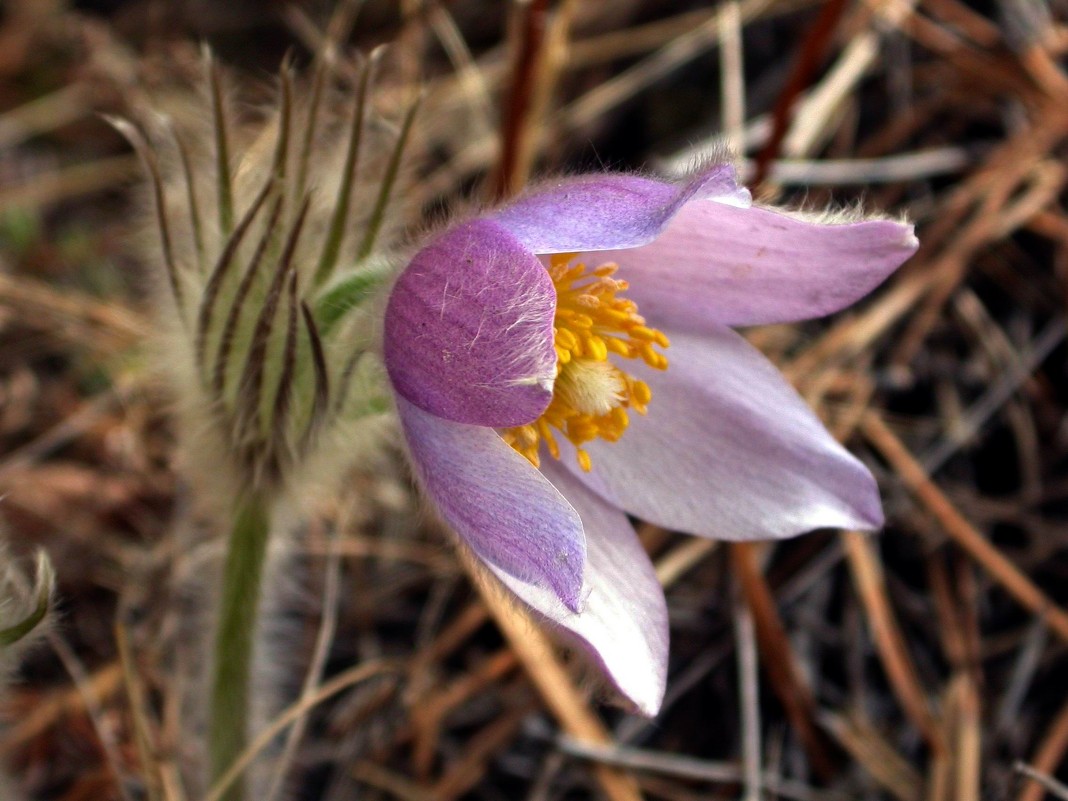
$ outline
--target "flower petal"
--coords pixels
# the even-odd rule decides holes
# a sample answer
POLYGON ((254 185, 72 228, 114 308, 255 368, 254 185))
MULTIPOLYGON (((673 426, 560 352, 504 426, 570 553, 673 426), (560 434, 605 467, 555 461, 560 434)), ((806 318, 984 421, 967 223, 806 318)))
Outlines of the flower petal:
POLYGON ((775 367, 741 337, 725 328, 703 337, 667 331, 672 343, 667 352, 670 365, 664 373, 639 366, 633 371, 650 385, 653 397, 646 417, 631 413, 631 425, 618 442, 595 441, 585 446, 592 458, 593 472, 583 474, 568 453, 561 460, 603 497, 639 517, 665 527, 719 539, 738 540, 787 537, 821 527, 876 529, 884 522, 876 482, 867 468, 838 444, 775 367))
POLYGON ((582 612, 572 614, 550 593, 491 566, 498 578, 522 600, 541 615, 560 626, 578 640, 578 645, 593 658, 622 693, 644 714, 652 716, 659 710, 665 691, 668 653, 668 620, 664 595, 649 559, 625 515, 592 492, 552 460, 545 460, 542 471, 568 498, 581 516, 586 534, 587 553, 582 612))
POLYGON ((564 497, 529 463, 489 428, 454 423, 434 416, 397 396, 397 409, 418 481, 445 521, 494 572, 534 587, 573 612, 580 610, 586 547, 581 519, 564 497))
POLYGON ((486 220, 476 220, 451 229, 417 253, 393 287, 386 310, 384 328, 384 358, 394 388, 409 401, 431 414, 457 422, 498 427, 521 425, 536 419, 550 402, 557 358, 552 341, 556 297, 552 281, 539 261, 502 227, 486 220))
POLYGON ((823 224, 757 207, 740 208, 717 202, 695 200, 679 211, 658 239, 638 249, 598 253, 598 262, 617 262, 621 267, 618 277, 628 280, 630 297, 638 303, 641 313, 655 326, 668 325, 684 331, 705 332, 720 326, 754 325, 794 321, 822 316, 850 305, 874 289, 914 252, 918 244, 911 225, 888 220, 876 220, 839 224, 823 224))
POLYGON ((749 205, 749 192, 736 184, 734 168, 725 164, 714 164, 692 177, 687 183, 678 185, 638 176, 617 174, 580 176, 562 180, 536 188, 490 216, 507 228, 529 249, 540 254, 630 248, 650 242, 685 204, 696 198, 717 199, 725 203, 749 205))

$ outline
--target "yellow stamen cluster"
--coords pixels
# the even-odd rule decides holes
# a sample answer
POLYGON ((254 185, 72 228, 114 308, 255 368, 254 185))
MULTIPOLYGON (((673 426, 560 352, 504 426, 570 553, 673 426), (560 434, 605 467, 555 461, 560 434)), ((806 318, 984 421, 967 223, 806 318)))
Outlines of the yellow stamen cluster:
POLYGON ((553 397, 546 411, 534 422, 502 431, 504 439, 537 467, 540 463, 539 452, 542 441, 553 458, 561 458, 554 430, 564 435, 577 449, 577 461, 586 472, 593 466, 589 454, 581 445, 598 438, 613 442, 618 440, 629 425, 628 409, 645 415, 652 395, 648 385, 623 371, 610 361, 610 354, 626 359, 640 359, 654 369, 665 370, 669 362, 655 347, 668 348, 669 340, 661 331, 648 327, 634 302, 618 295, 628 288, 627 282, 613 277, 618 268, 616 264, 603 264, 589 271, 583 263, 570 264, 575 254, 552 255, 548 269, 558 294, 553 333, 558 365, 553 397))

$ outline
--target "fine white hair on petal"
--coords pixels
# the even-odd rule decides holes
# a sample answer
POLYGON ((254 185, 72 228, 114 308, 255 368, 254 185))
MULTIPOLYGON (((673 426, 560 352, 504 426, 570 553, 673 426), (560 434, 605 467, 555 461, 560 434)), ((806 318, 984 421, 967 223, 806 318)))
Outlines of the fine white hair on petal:
POLYGON ((536 386, 551 392, 556 378, 555 361, 542 358, 545 346, 544 321, 554 317, 556 304, 555 292, 549 295, 539 287, 530 286, 517 293, 498 309, 482 308, 483 319, 493 316, 510 322, 498 333, 501 356, 493 366, 496 371, 477 385, 486 388, 497 386, 536 386), (523 373, 523 368, 528 369, 535 365, 534 371, 523 373))
POLYGON ((475 220, 448 230, 417 253, 396 283, 389 299, 384 322, 384 357, 393 384, 398 393, 428 413, 456 422, 501 427, 525 424, 537 418, 549 403, 556 362, 553 333, 556 297, 551 278, 537 258, 501 226, 490 220, 475 220))

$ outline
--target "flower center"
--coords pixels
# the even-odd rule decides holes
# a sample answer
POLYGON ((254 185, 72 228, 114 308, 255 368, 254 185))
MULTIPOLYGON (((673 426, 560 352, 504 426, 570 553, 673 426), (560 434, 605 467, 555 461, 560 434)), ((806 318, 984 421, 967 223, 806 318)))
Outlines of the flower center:
POLYGON ((652 395, 648 385, 625 372, 610 360, 610 355, 624 359, 640 359, 654 369, 665 370, 669 362, 655 347, 668 348, 669 340, 661 331, 648 327, 633 301, 619 295, 628 288, 627 282, 614 278, 618 265, 605 263, 589 271, 584 263, 570 264, 576 254, 551 255, 549 272, 558 294, 554 324, 554 339, 557 361, 553 396, 544 413, 532 423, 503 430, 502 437, 517 451, 538 467, 540 463, 539 451, 542 441, 553 458, 561 458, 555 431, 560 433, 576 446, 578 463, 587 472, 593 465, 584 444, 598 438, 613 442, 618 440, 629 425, 628 409, 644 415, 652 395))

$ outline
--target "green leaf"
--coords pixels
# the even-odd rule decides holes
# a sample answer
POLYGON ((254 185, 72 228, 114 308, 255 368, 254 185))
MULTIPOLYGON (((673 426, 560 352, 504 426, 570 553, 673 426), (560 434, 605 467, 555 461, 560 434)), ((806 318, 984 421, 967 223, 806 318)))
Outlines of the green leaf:
POLYGON ((385 282, 391 274, 391 266, 381 263, 375 263, 349 275, 325 291, 315 302, 315 316, 321 335, 325 338, 333 327, 347 314, 367 301, 385 282))
POLYGON ((55 581, 54 571, 47 557, 43 553, 38 556, 36 587, 35 593, 38 600, 33 611, 21 621, 13 625, 0 630, 0 647, 8 647, 18 642, 33 631, 44 619, 50 607, 51 596, 55 581))

